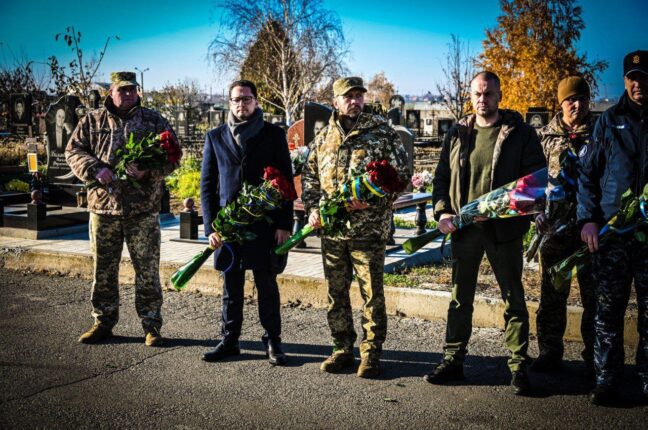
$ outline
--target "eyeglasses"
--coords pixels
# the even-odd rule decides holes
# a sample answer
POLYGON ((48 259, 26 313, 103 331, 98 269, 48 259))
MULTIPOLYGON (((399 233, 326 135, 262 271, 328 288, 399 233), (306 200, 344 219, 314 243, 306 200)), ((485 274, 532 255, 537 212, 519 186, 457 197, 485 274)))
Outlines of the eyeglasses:
POLYGON ((235 98, 231 98, 230 101, 233 104, 248 104, 255 99, 254 97, 250 96, 243 96, 245 97, 235 98))

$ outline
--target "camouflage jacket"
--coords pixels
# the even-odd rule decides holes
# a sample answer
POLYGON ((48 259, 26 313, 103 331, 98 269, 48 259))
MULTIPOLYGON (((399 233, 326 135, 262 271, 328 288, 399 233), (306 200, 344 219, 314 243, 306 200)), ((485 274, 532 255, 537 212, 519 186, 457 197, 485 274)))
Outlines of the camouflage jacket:
POLYGON ((568 130, 566 125, 561 118, 562 114, 558 113, 550 122, 539 131, 539 135, 544 154, 547 161, 549 176, 555 178, 560 172, 560 156, 565 150, 571 149, 576 156, 582 146, 588 144, 590 140, 595 121, 593 115, 589 114, 585 119, 584 124, 571 131, 568 130))
MULTIPOLYGON (((563 114, 559 112, 550 122, 539 131, 542 147, 548 166, 548 173, 551 178, 558 178, 561 173, 561 169, 565 168, 565 173, 576 182, 579 168, 577 159, 568 160, 561 167, 561 159, 566 150, 570 149, 577 156, 583 146, 589 144, 595 121, 591 113, 586 117, 584 123, 573 130, 569 130, 561 118, 563 114)), ((554 207, 549 201, 545 210, 545 214, 549 223, 559 222, 563 224, 562 233, 556 234, 556 238, 575 233, 571 230, 576 229, 576 194, 577 186, 575 183, 573 187, 565 186, 566 204, 554 207)), ((550 179, 548 187, 550 188, 559 182, 550 179)))
MULTIPOLYGON (((138 105, 129 111, 126 119, 119 118, 111 98, 107 97, 103 107, 90 112, 80 120, 66 148, 65 154, 72 171, 81 181, 88 182, 94 180, 97 172, 103 167, 107 167, 114 171, 114 167, 119 161, 115 154, 116 150, 124 146, 132 132, 136 142, 151 134, 158 134, 166 130, 173 132, 168 122, 156 112, 138 105)), ((114 181, 108 186, 91 187, 88 191, 88 210, 92 213, 122 216, 159 212, 161 203, 164 177, 173 171, 178 166, 170 164, 160 171, 150 171, 148 175, 140 181, 141 188, 136 188, 124 181, 114 181)))
MULTIPOLYGON (((330 196, 347 181, 353 179, 353 172, 363 171, 370 161, 388 160, 397 170, 401 179, 407 184, 410 177, 407 154, 397 133, 391 128, 383 117, 369 114, 361 113, 354 128, 345 134, 337 119, 337 113, 332 115, 328 125, 318 134, 312 144, 310 153, 302 175, 302 201, 308 214, 319 207, 320 199, 330 196)), ((385 241, 389 236, 392 212, 391 207, 395 197, 389 196, 372 202, 368 209, 351 212, 351 229, 339 239, 371 239, 385 241)))

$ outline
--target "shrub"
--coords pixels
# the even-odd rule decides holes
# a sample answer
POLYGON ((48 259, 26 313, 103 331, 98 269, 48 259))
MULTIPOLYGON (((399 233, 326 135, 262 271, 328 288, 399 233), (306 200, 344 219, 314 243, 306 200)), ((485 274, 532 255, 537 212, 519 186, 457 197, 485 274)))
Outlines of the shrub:
POLYGON ((190 156, 186 156, 182 158, 180 167, 173 172, 166 180, 166 184, 171 194, 175 197, 181 199, 188 198, 190 197, 195 199, 199 197, 201 161, 198 158, 190 156))
POLYGON ((30 192, 30 187, 28 183, 17 179, 12 179, 12 180, 8 182, 5 184, 5 188, 7 191, 20 192, 30 192))

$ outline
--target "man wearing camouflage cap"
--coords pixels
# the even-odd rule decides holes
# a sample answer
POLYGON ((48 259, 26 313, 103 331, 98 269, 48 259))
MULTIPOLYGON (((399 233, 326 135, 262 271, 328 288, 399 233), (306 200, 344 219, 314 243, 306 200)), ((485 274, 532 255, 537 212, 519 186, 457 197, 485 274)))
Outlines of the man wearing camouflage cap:
MULTIPOLYGON (((567 211, 554 207, 550 202, 545 211, 536 217, 536 225, 539 231, 547 235, 539 249, 541 265, 541 295, 540 304, 537 314, 537 328, 538 342, 540 353, 530 369, 537 372, 555 371, 561 367, 564 349, 563 338, 566 327, 567 315, 567 301, 570 289, 568 284, 557 290, 547 270, 581 248, 580 231, 576 224, 576 187, 566 183, 564 187, 569 207, 567 211)), ((561 110, 539 133, 543 149, 548 166, 551 186, 561 179, 561 171, 574 182, 577 178, 578 166, 577 155, 583 146, 588 145, 594 124, 594 118, 589 109, 590 97, 590 88, 585 79, 579 76, 570 76, 560 81, 557 93, 561 110)), ((585 364, 586 375, 590 378, 594 376, 593 361, 594 325, 595 300, 593 280, 590 268, 578 272, 578 281, 583 310, 581 322, 581 333, 584 345, 582 354, 585 364)))
POLYGON ((162 198, 164 177, 173 171, 178 165, 169 163, 160 170, 140 170, 136 164, 127 165, 127 174, 138 182, 139 188, 126 181, 117 180, 114 170, 120 160, 116 155, 117 150, 124 147, 132 133, 135 143, 150 135, 157 135, 167 130, 175 136, 168 122, 156 112, 141 106, 134 72, 111 72, 111 86, 103 107, 91 111, 80 120, 66 148, 66 159, 74 174, 84 183, 97 183, 88 187, 88 209, 90 213, 91 236, 94 255, 94 278, 91 295, 95 324, 78 339, 82 343, 97 343, 110 338, 119 315, 119 298, 118 275, 123 244, 125 240, 135 271, 135 306, 144 330, 146 346, 157 346, 163 341, 160 332, 162 321, 161 312, 162 292, 159 277, 160 243, 159 212, 162 198))
POLYGON ((636 196, 641 195, 648 180, 648 51, 640 50, 627 54, 624 60, 624 77, 625 91, 618 103, 604 112, 596 123, 591 142, 579 152, 583 169, 579 177, 577 218, 581 227, 581 240, 587 244, 592 256, 596 303, 594 357, 596 376, 596 386, 590 395, 593 404, 605 404, 613 400, 622 377, 624 362, 624 343, 623 339, 624 317, 634 279, 638 312, 638 323, 639 341, 636 354, 636 368, 644 395, 648 401, 648 239, 648 228, 646 224, 625 233, 617 232, 603 242, 599 242, 599 231, 620 209, 621 195, 630 189, 636 196))
MULTIPOLYGON (((383 272, 386 246, 391 224, 393 198, 388 197, 368 204, 354 199, 347 208, 351 213, 350 229, 341 236, 322 236, 322 248, 324 271, 328 286, 329 305, 327 318, 333 339, 333 354, 321 364, 321 371, 333 373, 354 365, 353 348, 357 335, 354 329, 349 293, 352 277, 355 272, 364 302, 362 319, 363 337, 360 347, 361 363, 357 372, 358 377, 374 377, 380 374, 379 361, 387 328, 387 320, 383 287, 383 272)), ((357 77, 339 78, 333 85, 335 111, 326 127, 318 134, 313 142, 307 164, 302 175, 302 200, 309 217, 309 224, 316 228, 321 226, 319 207, 320 200, 329 197, 343 184, 351 179, 354 171, 364 170, 368 162, 386 160, 398 171, 400 179, 405 183, 410 179, 406 152, 397 134, 383 117, 363 112, 365 88, 362 79, 357 77)))

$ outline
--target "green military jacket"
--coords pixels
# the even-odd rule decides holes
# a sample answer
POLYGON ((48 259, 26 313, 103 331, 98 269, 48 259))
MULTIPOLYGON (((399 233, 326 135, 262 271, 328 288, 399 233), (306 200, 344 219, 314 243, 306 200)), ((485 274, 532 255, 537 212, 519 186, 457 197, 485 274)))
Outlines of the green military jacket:
MULTIPOLYGON (((501 128, 493 151, 490 184, 490 191, 546 166, 545 161, 536 131, 524 122, 520 114, 516 111, 500 109, 501 121, 501 128)), ((477 116, 473 114, 463 118, 446 134, 433 182, 433 193, 434 215, 437 221, 443 213, 457 214, 463 204, 469 203, 463 201, 467 192, 469 173, 469 151, 473 137, 473 129, 477 116)), ((493 223, 498 241, 503 242, 520 237, 528 230, 530 223, 527 217, 488 221, 486 222, 493 223)))
MULTIPOLYGON (((398 135, 383 117, 365 113, 361 113, 354 128, 345 134, 337 119, 337 111, 331 118, 328 125, 318 134, 311 145, 311 150, 302 177, 302 201, 308 214, 318 209, 320 200, 329 197, 345 183, 353 178, 353 172, 364 171, 369 162, 387 160, 398 171, 400 179, 406 184, 410 178, 407 154, 398 135)), ((394 195, 372 201, 368 209, 351 212, 351 227, 341 239, 362 239, 386 241, 390 232, 392 212, 391 206, 395 198, 394 195)))
MULTIPOLYGON (((87 182, 95 180, 96 173, 103 167, 107 167, 114 171, 114 166, 120 161, 114 152, 126 144, 132 132, 136 142, 151 134, 157 135, 166 130, 173 132, 168 122, 159 113, 138 105, 132 108, 125 119, 120 118, 117 114, 111 98, 107 97, 103 107, 91 111, 80 120, 66 148, 65 155, 73 173, 82 181, 87 182)), ((108 186, 99 186, 88 188, 88 211, 99 214, 121 216, 159 212, 162 198, 164 177, 173 171, 178 165, 169 164, 160 171, 150 171, 148 175, 139 182, 141 186, 139 189, 124 181, 114 181, 108 186)))

